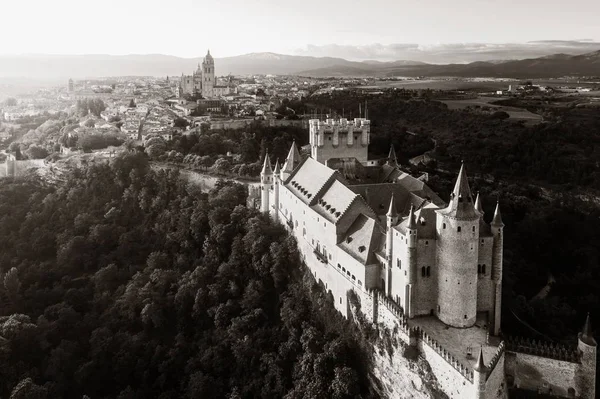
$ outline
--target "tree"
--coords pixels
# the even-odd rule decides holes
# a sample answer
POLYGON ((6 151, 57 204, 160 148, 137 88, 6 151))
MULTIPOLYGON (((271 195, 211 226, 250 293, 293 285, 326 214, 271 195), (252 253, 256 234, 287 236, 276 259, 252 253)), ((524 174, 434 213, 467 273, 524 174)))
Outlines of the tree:
POLYGON ((4 102, 5 106, 9 107, 16 106, 17 104, 17 100, 15 98, 9 97, 4 102))
POLYGON ((221 173, 226 173, 230 172, 231 167, 231 163, 228 159, 224 158, 220 158, 215 161, 213 168, 216 172, 221 173))
POLYGON ((47 389, 34 383, 31 378, 26 378, 20 381, 11 392, 10 399, 43 399, 47 398, 47 389))
POLYGON ((189 123, 186 119, 182 118, 176 118, 173 123, 173 126, 177 128, 186 128, 189 124, 189 123))
POLYGON ((144 146, 147 154, 152 158, 156 158, 161 155, 165 153, 167 146, 165 140, 161 137, 154 137, 147 140, 144 146))
POLYGON ((95 121, 93 119, 89 119, 84 122, 84 126, 90 128, 94 128, 95 126, 95 121))
POLYGON ((32 145, 25 151, 25 155, 30 159, 42 159, 46 158, 49 154, 47 150, 44 148, 36 145, 32 145))

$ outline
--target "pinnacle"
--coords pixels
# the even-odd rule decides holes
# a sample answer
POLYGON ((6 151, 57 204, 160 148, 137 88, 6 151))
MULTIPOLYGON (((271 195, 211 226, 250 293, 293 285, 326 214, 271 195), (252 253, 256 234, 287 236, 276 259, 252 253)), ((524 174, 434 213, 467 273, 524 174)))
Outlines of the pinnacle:
POLYGON ((394 194, 392 194, 387 214, 388 217, 397 217, 398 213, 396 209, 396 205, 395 201, 394 194))
POLYGON ((596 346, 596 342, 593 336, 591 328, 590 316, 589 312, 588 312, 585 323, 583 329, 583 330, 580 336, 581 341, 582 341, 588 345, 592 346, 596 346))
POLYGON ((503 228, 504 224, 502 220, 500 209, 500 204, 498 199, 497 205, 495 210, 493 219, 491 224, 495 226, 499 226, 503 228))
POLYGON ((265 155, 263 167, 261 174, 265 175, 269 175, 272 174, 272 170, 269 158, 268 152, 266 152, 265 155))
POLYGON ((300 154, 296 145, 295 140, 294 140, 291 147, 285 162, 283 166, 283 171, 290 173, 292 172, 299 163, 300 161, 300 154))
POLYGON ((483 372, 487 369, 486 368, 483 358, 483 350, 481 346, 477 361, 474 367, 474 370, 479 372, 483 372))
POLYGON ((388 164, 395 165, 397 165, 397 158, 393 144, 392 146, 391 144, 390 149, 388 156, 388 164))
POLYGON ((482 215, 484 212, 482 206, 479 192, 477 192, 477 195, 475 203, 475 207, 482 215))
POLYGON ((414 207, 411 203, 411 206, 408 218, 409 218, 407 228, 410 229, 416 229, 417 226, 416 223, 414 212, 414 207))

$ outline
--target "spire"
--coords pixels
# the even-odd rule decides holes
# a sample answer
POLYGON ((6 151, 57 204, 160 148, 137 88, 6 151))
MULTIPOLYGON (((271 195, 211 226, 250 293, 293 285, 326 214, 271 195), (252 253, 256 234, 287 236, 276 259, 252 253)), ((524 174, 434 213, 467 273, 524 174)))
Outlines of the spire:
POLYGON ((397 158, 393 144, 390 146, 390 150, 388 155, 388 159, 387 163, 390 165, 394 166, 398 166, 397 158))
POLYGON ((273 173, 272 171, 270 162, 268 152, 266 152, 265 155, 263 167, 261 173, 263 175, 270 175, 273 173))
POLYGON ((386 214, 388 218, 394 218, 398 216, 398 212, 397 212, 394 194, 392 194, 387 214, 386 214))
POLYGON ((590 316, 589 312, 588 312, 584 326, 582 331, 580 335, 580 340, 586 344, 592 346, 596 346, 596 342, 593 336, 591 328, 590 316))
POLYGON ((417 227, 414 211, 414 207, 411 203, 411 207, 409 213, 408 219, 408 223, 407 228, 410 229, 416 229, 417 227))
POLYGON ((277 158, 273 173, 276 174, 278 174, 280 171, 280 165, 278 161, 278 160, 277 158))
POLYGON ((484 213, 481 202, 480 197, 480 195, 478 191, 477 193, 477 198, 476 196, 475 206, 476 210, 480 212, 482 214, 484 213))
POLYGON ((486 371, 486 367, 483 358, 483 351, 481 346, 477 361, 474 367, 474 370, 478 372, 482 372, 486 371))
POLYGON ((495 210, 493 219, 491 225, 496 226, 503 227, 504 225, 503 221, 502 220, 500 210, 500 204, 498 199, 497 205, 495 210))
POLYGON ((283 171, 287 173, 291 173, 296 167, 300 162, 300 154, 296 145, 295 141, 293 141, 292 145, 288 154, 285 162, 283 166, 283 171))
POLYGON ((475 207, 470 189, 464 163, 462 162, 456 183, 450 198, 449 204, 444 210, 440 211, 443 214, 451 217, 465 219, 478 219, 481 215, 475 207))

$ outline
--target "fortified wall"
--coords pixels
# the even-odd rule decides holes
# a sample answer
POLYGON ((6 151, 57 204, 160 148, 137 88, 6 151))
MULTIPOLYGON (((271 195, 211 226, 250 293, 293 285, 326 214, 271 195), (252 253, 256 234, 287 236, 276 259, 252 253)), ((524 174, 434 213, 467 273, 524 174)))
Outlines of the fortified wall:
POLYGON ((4 167, 0 167, 0 177, 15 177, 24 175, 27 170, 32 168, 36 168, 43 167, 45 164, 43 159, 27 160, 16 160, 13 154, 8 154, 5 162, 4 167))

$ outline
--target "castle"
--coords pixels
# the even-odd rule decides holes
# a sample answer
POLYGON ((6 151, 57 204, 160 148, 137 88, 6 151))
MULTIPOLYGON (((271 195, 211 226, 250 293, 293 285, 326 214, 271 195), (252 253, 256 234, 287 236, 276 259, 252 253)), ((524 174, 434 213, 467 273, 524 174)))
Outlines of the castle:
POLYGON ((491 223, 486 223, 479 195, 474 198, 470 189, 466 169, 462 165, 448 203, 440 199, 423 181, 400 171, 393 147, 388 158, 379 162, 367 160, 370 138, 370 120, 356 117, 353 121, 345 119, 309 120, 310 157, 302 159, 294 142, 283 165, 276 160, 274 168, 267 154, 261 174, 259 209, 284 225, 297 239, 301 256, 315 278, 333 298, 336 308, 347 317, 356 317, 357 308, 371 322, 385 326, 408 345, 416 347, 429 363, 442 390, 451 398, 507 398, 509 391, 523 390, 564 397, 595 398, 596 345, 588 318, 576 349, 524 339, 503 337, 501 333, 501 306, 504 226, 498 202, 491 223))
POLYGON ((215 67, 214 60, 210 53, 209 49, 203 60, 202 64, 198 64, 198 69, 191 74, 193 75, 183 75, 182 73, 181 79, 176 91, 176 96, 181 98, 185 94, 195 95, 198 94, 207 99, 216 98, 230 93, 230 89, 229 86, 218 85, 215 76, 215 67))

